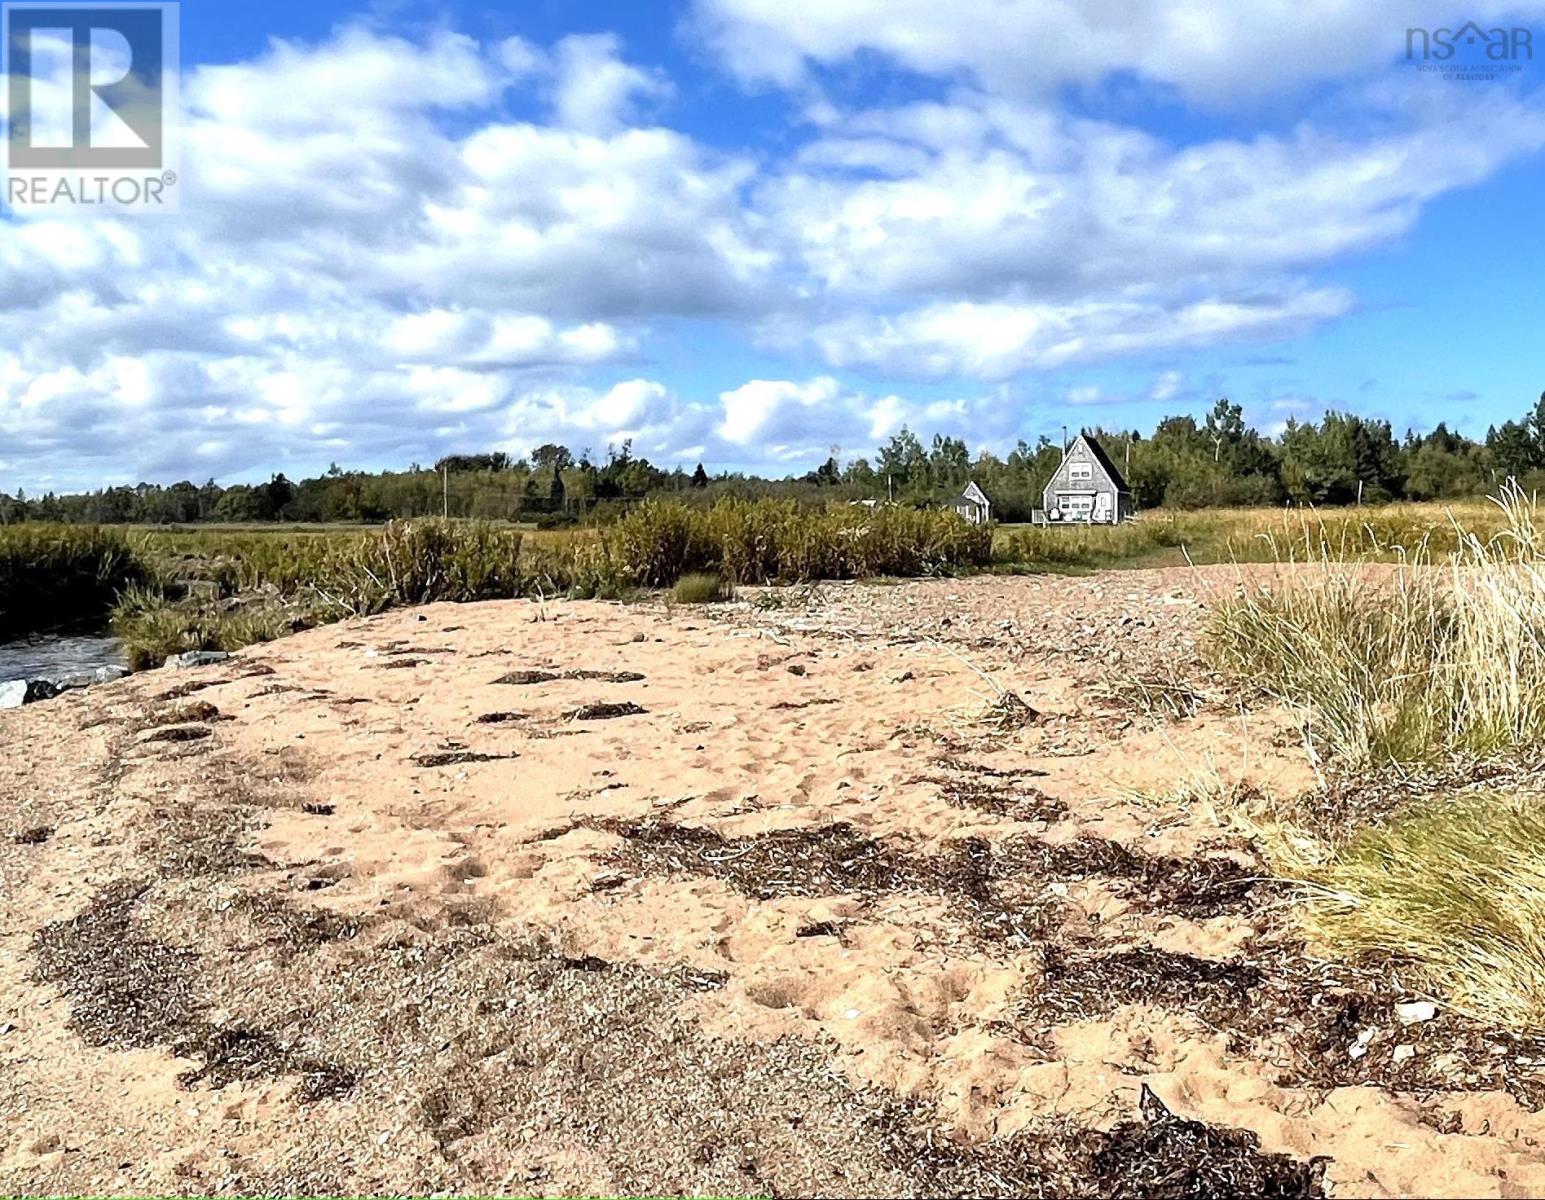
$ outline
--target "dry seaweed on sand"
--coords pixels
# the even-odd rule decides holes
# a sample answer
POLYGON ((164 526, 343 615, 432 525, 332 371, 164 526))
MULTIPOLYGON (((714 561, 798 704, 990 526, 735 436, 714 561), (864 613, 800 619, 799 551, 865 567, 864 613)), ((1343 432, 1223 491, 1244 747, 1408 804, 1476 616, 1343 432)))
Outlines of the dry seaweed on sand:
POLYGON ((785 896, 818 896, 849 893, 882 894, 911 889, 938 890, 939 874, 926 859, 917 858, 863 835, 855 826, 842 823, 813 828, 786 829, 753 836, 726 838, 709 829, 648 819, 636 821, 604 819, 591 823, 624 839, 612 860, 635 874, 688 874, 718 878, 748 895, 762 900, 785 896))
POLYGON ((588 823, 624 839, 611 857, 611 864, 636 875, 685 874, 718 878, 755 899, 848 894, 871 898, 906 892, 936 896, 954 905, 976 934, 994 940, 1037 941, 1058 921, 1058 904, 1025 890, 1047 882, 1105 876, 1119 883, 1135 902, 1196 914, 1218 913, 1250 901, 1256 879, 1230 860, 1177 860, 1148 858, 1106 839, 1083 838, 1056 846, 1027 836, 995 844, 979 837, 956 842, 940 853, 923 854, 869 837, 848 823, 778 830, 743 837, 725 837, 710 829, 657 820, 604 820, 588 823))
POLYGON ((591 824, 625 839, 611 857, 612 864, 634 875, 684 874, 716 878, 759 901, 789 896, 855 895, 868 900, 904 892, 938 897, 952 904, 976 935, 988 940, 1031 940, 1042 936, 1056 918, 1052 906, 1000 894, 992 879, 993 853, 982 839, 966 839, 942 854, 919 854, 869 837, 848 823, 780 830, 746 837, 726 838, 709 829, 656 821, 599 820, 591 824))
POLYGON ((1327 1158, 1317 1157, 1303 1163, 1284 1154, 1262 1153, 1257 1135, 1247 1130, 1218 1128, 1173 1114, 1146 1083, 1142 1085, 1139 1104, 1142 1120, 1120 1124, 1108 1132, 1089 1134, 1086 1140, 1087 1165, 1097 1194, 1110 1197, 1179 1198, 1228 1197, 1323 1197, 1323 1177, 1327 1158))
POLYGON ((420 753, 410 757, 409 762, 423 768, 433 768, 454 765, 483 763, 511 759, 519 756, 513 752, 501 753, 492 753, 460 749, 420 753))
POLYGON ((251 693, 249 698, 254 699, 263 698, 277 695, 298 694, 306 690, 298 686, 276 683, 269 683, 254 689, 251 693))
POLYGON ((415 943, 369 956, 340 978, 337 1020, 328 1022, 326 1041, 356 1048, 358 1068, 300 1053, 274 1032, 249 1023, 213 1024, 197 954, 148 938, 133 912, 144 892, 127 883, 100 896, 81 918, 39 931, 39 972, 63 989, 75 1007, 76 1027, 91 1041, 168 1049, 195 1060, 182 1085, 218 1088, 240 1080, 294 1077, 302 1101, 343 1094, 376 1070, 389 1071, 401 1108, 416 1116, 446 1162, 476 1164, 481 1149, 535 1123, 562 1136, 584 1130, 624 1192, 835 1194, 856 1178, 882 1192, 933 1197, 1108 1194, 1201 1197, 1318 1195, 1314 1165, 1262 1153, 1249 1134, 1185 1120, 1147 1103, 1143 1118, 1107 1132, 1067 1129, 974 1146, 949 1142, 935 1127, 936 1114, 846 1082, 830 1070, 826 1050, 789 1038, 765 1045, 704 1038, 679 1007, 680 994, 724 986, 721 975, 679 969, 662 975, 544 946, 495 945, 482 938, 425 952, 415 943), (660 1138, 661 1114, 676 1136, 660 1138), (448 1046, 449 1059, 419 1047, 448 1046))
POLYGON ((1281 948, 1252 957, 1216 960, 1143 946, 1103 952, 1049 945, 1043 949, 1043 976, 1015 1025, 1035 1031, 1046 1024, 1107 1017, 1123 1005, 1149 1005, 1188 1015, 1228 1035, 1234 1050, 1275 1063, 1280 1086, 1317 1087, 1374 1086, 1397 1092, 1506 1090, 1531 1110, 1545 1109, 1545 1079, 1538 1066, 1545 1058, 1545 1040, 1503 1034, 1462 1016, 1440 1010, 1434 1019, 1406 1024, 1396 1006, 1411 995, 1390 972, 1308 960, 1299 949, 1281 948))
POLYGON ((265 857, 240 848, 249 833, 252 822, 251 809, 197 803, 153 812, 156 823, 139 848, 144 856, 156 862, 156 869, 164 874, 187 877, 216 876, 255 869, 269 864, 265 857))
POLYGON ((1194 1012, 1209 1024, 1226 1023, 1247 1004, 1266 978, 1259 968, 1245 962, 1212 960, 1148 947, 1135 947, 1107 953, 1077 953, 1057 945, 1047 945, 1042 952, 1042 977, 1033 999, 1034 1012, 1059 1023, 1107 1016, 1122 1004, 1141 1003, 1194 1012))
POLYGON ((129 728, 136 731, 175 725, 183 725, 212 722, 218 720, 228 720, 217 706, 206 701, 195 701, 176 705, 159 713, 152 714, 130 723, 129 728))
POLYGON ((153 698, 160 701, 167 701, 185 698, 202 690, 229 682, 225 680, 209 679, 211 680, 193 680, 175 686, 155 694, 153 698))
POLYGON ((1440 762, 1364 768, 1356 771, 1332 770, 1323 786, 1293 797, 1291 819, 1331 846, 1343 844, 1360 831, 1379 826, 1407 809, 1439 797, 1455 797, 1496 792, 1537 792, 1545 769, 1545 756, 1537 751, 1519 752, 1503 756, 1455 756, 1440 762))
POLYGON ((957 756, 944 755, 934 760, 939 767, 947 771, 993 779, 1018 781, 1026 778, 1045 777, 1049 772, 1032 766, 1009 767, 998 767, 957 756))
POLYGON ((633 702, 597 702, 584 704, 566 713, 566 719, 579 721, 612 719, 629 716, 645 714, 647 710, 633 702))
POLYGON ((1156 857, 1145 860, 1142 870, 1128 890, 1128 896, 1153 912, 1171 912, 1190 918, 1202 918, 1245 911, 1283 890, 1282 883, 1226 857, 1205 855, 1191 858, 1156 857))
POLYGON ((1032 725, 1041 719, 1042 714, 1015 692, 1006 689, 986 706, 976 720, 1000 732, 1006 732, 1032 725))
POLYGON ((348 1069, 301 1055, 264 1030, 236 1025, 219 1025, 209 1018, 211 1004, 202 984, 198 954, 144 935, 135 913, 150 884, 123 880, 101 891, 78 917, 39 928, 32 941, 37 978, 61 989, 71 1004, 70 1025, 90 1044, 126 1048, 165 1048, 177 1056, 199 1060, 199 1065, 178 1077, 184 1087, 204 1082, 216 1088, 239 1080, 299 1075, 301 1100, 314 1100, 348 1091, 356 1080, 348 1069))
POLYGON ((1011 839, 996 849, 997 876, 1034 875, 1064 880, 1099 878, 1112 880, 1114 889, 1135 905, 1151 911, 1174 913, 1189 917, 1203 917, 1247 909, 1278 885, 1229 858, 1210 856, 1185 859, 1141 854, 1116 841, 1087 835, 1068 842, 1053 843, 1030 837, 1011 839))
POLYGON ((140 739, 141 743, 185 743, 210 738, 212 731, 204 725, 182 724, 155 728, 140 739))
POLYGON ((1021 821, 1044 821, 1049 823, 1063 819, 1068 811, 1066 803, 1022 782, 1011 776, 987 776, 958 779, 934 776, 921 778, 918 782, 930 783, 938 787, 940 797, 952 807, 977 811, 1021 821))
POLYGON ((199 1067, 181 1074, 177 1080, 182 1086, 190 1088, 202 1083, 216 1090, 243 1080, 275 1078, 291 1074, 300 1076, 297 1097, 304 1103, 344 1095, 354 1088, 357 1078, 353 1072, 335 1064, 319 1062, 296 1054, 265 1031, 241 1027, 209 1028, 190 1031, 192 1039, 176 1045, 176 1053, 185 1054, 191 1049, 204 1061, 199 1067))
POLYGON ((496 711, 482 714, 475 719, 478 724, 505 724, 517 722, 528 719, 530 714, 517 711, 496 711))
POLYGON ((508 672, 492 681, 496 685, 528 686, 557 680, 561 677, 553 671, 521 669, 508 672))
POLYGON ((1258 1137, 1248 1130, 1220 1127, 1175 1115, 1145 1083, 1140 1090, 1138 1119, 1121 1122, 1109 1130, 1058 1127, 968 1148, 917 1128, 916 1123, 894 1113, 881 1113, 875 1123, 889 1126, 893 1153, 919 1185, 921 1195, 1108 1197, 1123 1200, 1233 1200, 1239 1197, 1265 1197, 1274 1200, 1319 1200, 1324 1194, 1325 1157, 1302 1161, 1285 1154, 1262 1152, 1258 1137))
POLYGON ((608 671, 588 669, 572 669, 561 672, 539 669, 517 669, 506 673, 492 682, 497 685, 507 685, 526 686, 563 680, 617 683, 632 683, 641 682, 646 678, 643 674, 633 671, 608 671))

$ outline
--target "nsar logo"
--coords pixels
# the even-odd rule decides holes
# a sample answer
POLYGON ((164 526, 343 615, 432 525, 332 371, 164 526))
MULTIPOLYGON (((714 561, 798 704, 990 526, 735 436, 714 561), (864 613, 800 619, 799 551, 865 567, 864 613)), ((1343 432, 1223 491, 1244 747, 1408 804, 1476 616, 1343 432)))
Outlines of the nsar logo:
POLYGON ((1522 70, 1522 63, 1533 60, 1532 29, 1518 27, 1486 29, 1471 20, 1458 28, 1407 28, 1406 33, 1406 62, 1423 70, 1456 80, 1492 80, 1509 76, 1522 70))

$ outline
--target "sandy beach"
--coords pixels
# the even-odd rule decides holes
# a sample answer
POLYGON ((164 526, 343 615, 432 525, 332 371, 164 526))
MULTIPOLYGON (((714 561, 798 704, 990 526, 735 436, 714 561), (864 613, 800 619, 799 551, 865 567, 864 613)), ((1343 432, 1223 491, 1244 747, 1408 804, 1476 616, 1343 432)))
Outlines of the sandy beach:
POLYGON ((1398 982, 1326 966, 1292 938, 1281 888, 1207 813, 1164 798, 1198 772, 1283 797, 1313 786, 1315 774, 1289 716, 1212 688, 1195 649, 1208 594, 1238 581, 1220 568, 791 588, 704 608, 557 601, 438 605, 320 628, 193 670, 152 671, 0 717, 0 1188, 9 1193, 423 1192, 936 1195, 1104 1190, 1180 1155, 1170 1123, 1240 1178, 1296 1178, 1335 1196, 1512 1196, 1545 1192, 1545 1084, 1523 1051, 1448 1014, 1403 1026, 1398 982), (1142 1111, 1145 1086, 1167 1111, 1142 1111))

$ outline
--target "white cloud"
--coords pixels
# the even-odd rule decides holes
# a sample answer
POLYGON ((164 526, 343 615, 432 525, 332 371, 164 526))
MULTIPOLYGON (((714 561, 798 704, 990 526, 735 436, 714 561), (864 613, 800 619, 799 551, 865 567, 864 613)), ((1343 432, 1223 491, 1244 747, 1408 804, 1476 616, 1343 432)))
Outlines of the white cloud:
POLYGON ((558 44, 555 55, 556 82, 554 92, 555 115, 560 124, 580 131, 602 134, 614 132, 633 121, 639 102, 664 99, 672 93, 671 85, 663 75, 621 61, 619 39, 613 34, 569 36, 558 44))
POLYGON ((751 168, 666 129, 628 129, 602 118, 603 94, 579 97, 574 76, 592 68, 611 81, 612 115, 660 91, 618 68, 613 38, 563 42, 551 56, 514 41, 487 50, 450 33, 419 43, 350 29, 318 47, 278 42, 252 62, 191 70, 185 83, 184 172, 190 187, 179 218, 0 221, 0 344, 10 348, 0 380, 0 439, 28 464, 24 482, 72 479, 75 486, 134 480, 157 471, 245 474, 331 458, 382 465, 485 445, 501 436, 525 397, 547 388, 569 388, 554 437, 644 431, 665 406, 663 384, 617 384, 586 404, 565 377, 635 359, 652 320, 676 313, 728 313, 765 303, 771 254, 754 243, 740 195, 751 168), (555 79, 559 104, 601 133, 505 120, 495 111, 506 87, 544 88, 555 79), (138 406, 129 437, 104 432, 130 404, 138 406), (143 374, 133 388, 108 363, 133 362, 143 374))
POLYGON ((543 317, 529 314, 473 312, 431 308, 394 318, 382 334, 382 350, 404 362, 452 362, 467 366, 516 367, 550 364, 591 364, 614 360, 632 344, 604 321, 562 328, 543 317))
POLYGON ((1238 299, 1210 299, 1170 306, 1152 297, 1055 305, 959 302, 933 305, 894 316, 849 318, 816 328, 810 336, 825 360, 837 367, 878 367, 912 376, 941 379, 959 375, 997 381, 1031 370, 1047 370, 1139 352, 1209 345, 1224 341, 1295 334, 1349 311, 1353 297, 1342 288, 1300 289, 1238 299))
POLYGON ((1164 402, 1170 400, 1178 393, 1183 377, 1179 371, 1165 371, 1155 382, 1149 393, 1149 399, 1158 402, 1164 402))
MULTIPOLYGON (((898 173, 858 179, 839 169, 789 171, 762 188, 759 201, 819 286, 843 295, 945 292, 983 299, 1016 292, 1051 298, 1107 289, 1301 269, 1388 241, 1411 230, 1426 200, 1486 178, 1500 166, 1545 145, 1545 111, 1502 91, 1477 97, 1408 86, 1370 89, 1363 99, 1383 123, 1377 135, 1354 136, 1302 124, 1291 135, 1207 142, 1177 150, 1132 129, 1003 104, 980 94, 962 93, 948 105, 926 104, 857 114, 833 124, 827 136, 840 154, 860 135, 873 159, 878 145, 893 145, 898 173)), ((807 150, 805 164, 829 159, 807 150)))
POLYGON ((755 379, 719 395, 719 418, 711 439, 725 462, 763 461, 773 465, 823 460, 835 447, 864 451, 909 422, 951 419, 966 410, 953 403, 915 404, 893 394, 874 396, 843 386, 836 378, 822 375, 804 381, 755 379))
MULTIPOLYGON (((1071 4, 1063 0, 958 0, 948 5, 929 0, 830 0, 796 9, 781 0, 696 0, 698 30, 730 68, 749 81, 792 87, 805 83, 810 66, 840 66, 869 50, 912 72, 949 78, 964 74, 986 89, 1012 96, 1049 96, 1065 85, 1095 85, 1117 72, 1176 88, 1191 99, 1214 104, 1230 103, 1376 70, 1404 53, 1407 27, 1456 25, 1454 8, 1441 0, 1397 0, 1376 4, 1340 0, 1186 3, 1158 0, 1071 4)), ((1545 9, 1537 0, 1474 0, 1460 18, 1488 23, 1539 16, 1545 9)))
POLYGON ((719 396, 725 415, 717 431, 719 436, 734 445, 746 447, 757 441, 786 432, 791 423, 796 426, 806 422, 803 411, 831 404, 839 395, 839 384, 832 377, 820 377, 803 384, 786 381, 754 380, 719 396))
MULTIPOLYGON (((661 72, 629 61, 614 35, 586 33, 544 48, 517 38, 486 46, 449 31, 414 40, 348 27, 321 44, 276 41, 250 61, 190 68, 183 83, 185 203, 178 219, 0 220, 0 454, 10 465, 0 488, 50 479, 76 486, 198 473, 226 477, 341 462, 380 466, 497 445, 523 452, 545 439, 598 447, 630 437, 650 457, 784 465, 822 458, 834 443, 860 453, 907 422, 1010 439, 1025 421, 1021 377, 1133 355, 1183 352, 1302 333, 1353 311, 1357 297, 1316 277, 1324 267, 1408 234, 1432 198, 1478 183, 1545 144, 1545 115, 1531 95, 1508 88, 1426 87, 1412 75, 1369 76, 1340 90, 1335 120, 1181 145, 1115 122, 1076 118, 1036 81, 1087 82, 1121 69, 1204 96, 1255 72, 1264 91, 1361 66, 1366 50, 1309 51, 1405 27, 1407 9, 1349 15, 1341 5, 1271 22, 1240 5, 1197 30, 1159 3, 1074 11, 994 2, 996 34, 974 0, 948 7, 835 0, 794 20, 763 0, 702 0, 699 18, 741 72, 797 86, 811 124, 774 145, 748 136, 745 151, 725 150, 653 122, 675 93, 661 72), (867 49, 947 81, 930 100, 851 112, 822 94, 811 64, 841 65, 867 49), (723 375, 721 349, 747 340, 788 354, 756 380, 723 375), (948 381, 915 399, 899 381, 948 381), (1276 26, 1286 31, 1269 54, 1253 39, 1276 26), (1014 40, 1048 28, 1031 53, 1014 40)), ((1154 383, 1153 400, 1179 395, 1179 371, 1154 383)))
POLYGON ((1505 90, 1434 89, 1410 79, 1362 90, 1360 112, 1374 132, 1328 131, 1304 122, 1288 135, 1211 141, 1175 150, 1149 134, 956 90, 950 101, 827 116, 825 133, 791 168, 760 187, 756 202, 792 260, 804 268, 802 303, 764 323, 761 337, 771 347, 814 344, 826 364, 933 378, 961 375, 986 380, 1132 353, 1295 335, 1350 312, 1355 299, 1342 288, 1318 286, 1303 273, 1409 233, 1428 200, 1485 179, 1503 165, 1545 147, 1545 110, 1505 90))
POLYGON ((322 125, 374 125, 392 116, 411 114, 427 108, 462 108, 486 105, 496 100, 511 76, 508 65, 486 55, 472 38, 452 33, 437 33, 421 44, 353 27, 345 27, 330 41, 316 46, 274 39, 265 56, 238 64, 199 67, 184 84, 191 109, 219 115, 224 124, 247 128, 292 129, 307 135, 322 125))

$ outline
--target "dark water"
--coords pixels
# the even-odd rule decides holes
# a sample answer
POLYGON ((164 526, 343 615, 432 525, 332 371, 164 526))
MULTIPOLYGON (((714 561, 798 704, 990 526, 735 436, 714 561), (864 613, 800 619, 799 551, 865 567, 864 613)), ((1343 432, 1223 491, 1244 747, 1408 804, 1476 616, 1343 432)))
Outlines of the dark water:
POLYGON ((52 636, 47 635, 0 643, 0 683, 18 679, 58 679, 109 665, 122 666, 125 662, 120 640, 104 634, 72 634, 52 636))

